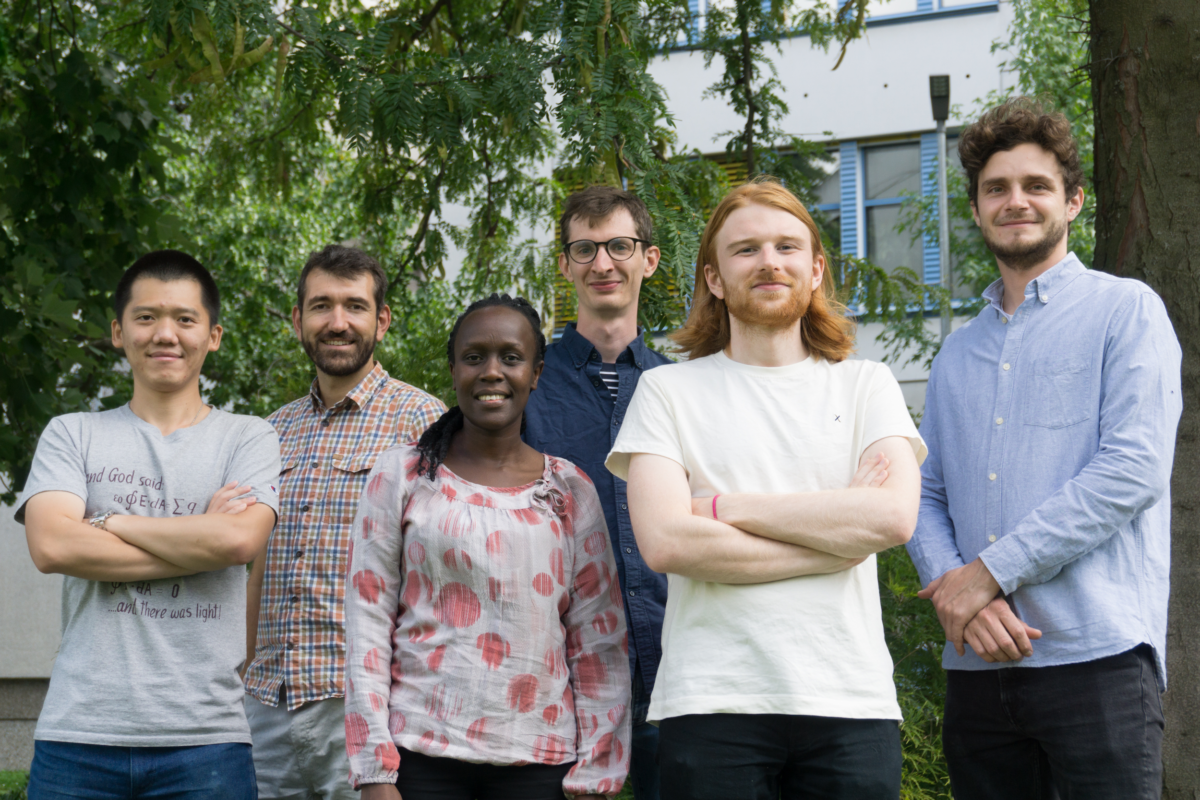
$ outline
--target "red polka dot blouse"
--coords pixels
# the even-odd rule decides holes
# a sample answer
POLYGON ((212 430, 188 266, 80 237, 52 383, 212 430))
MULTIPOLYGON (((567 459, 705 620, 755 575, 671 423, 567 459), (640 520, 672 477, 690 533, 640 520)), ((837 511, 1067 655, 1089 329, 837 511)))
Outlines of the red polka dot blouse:
POLYGON ((603 513, 592 482, 568 461, 547 457, 543 476, 529 485, 510 488, 485 487, 462 479, 442 466, 433 479, 416 476, 418 456, 414 445, 391 448, 379 457, 361 499, 352 534, 346 605, 347 655, 346 732, 353 784, 394 782, 402 765, 397 747, 434 756, 497 764, 575 764, 564 781, 565 794, 618 794, 627 774, 630 736, 628 648, 621 593, 603 513))

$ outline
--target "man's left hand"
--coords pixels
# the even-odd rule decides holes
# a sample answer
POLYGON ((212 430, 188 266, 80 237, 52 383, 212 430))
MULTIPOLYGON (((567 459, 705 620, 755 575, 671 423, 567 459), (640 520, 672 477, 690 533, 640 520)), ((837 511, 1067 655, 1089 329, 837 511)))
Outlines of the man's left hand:
POLYGON ((964 655, 964 631, 968 623, 998 595, 1000 587, 981 559, 977 558, 969 564, 946 572, 918 593, 918 597, 932 600, 948 641, 952 643, 959 656, 964 655))

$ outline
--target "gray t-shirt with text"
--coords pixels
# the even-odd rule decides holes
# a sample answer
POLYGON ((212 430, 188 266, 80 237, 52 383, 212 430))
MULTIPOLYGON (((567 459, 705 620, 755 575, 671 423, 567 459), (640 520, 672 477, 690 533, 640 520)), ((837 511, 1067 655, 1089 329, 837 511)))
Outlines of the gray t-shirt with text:
MULTIPOLYGON (((41 740, 133 747, 175 747, 251 741, 242 703, 243 687, 237 671, 245 655, 246 568, 241 565, 183 577, 124 583, 101 582, 66 576, 63 584, 62 641, 34 738, 41 740)), ((168 517, 204 513, 213 494, 231 479, 252 487, 257 500, 278 511, 279 444, 275 430, 262 419, 213 409, 201 422, 166 436, 124 406, 107 412, 69 414, 53 419, 42 435, 15 518, 23 523, 26 502, 38 492, 65 491, 85 499, 87 517, 107 511, 150 517, 168 517)))

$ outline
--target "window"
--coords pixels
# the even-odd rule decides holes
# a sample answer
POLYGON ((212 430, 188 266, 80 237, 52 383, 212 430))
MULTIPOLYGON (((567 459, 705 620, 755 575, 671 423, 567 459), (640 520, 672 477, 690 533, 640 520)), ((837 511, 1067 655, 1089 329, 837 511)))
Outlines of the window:
POLYGON ((841 246, 841 182, 840 159, 836 150, 833 154, 833 161, 821 164, 828 172, 817 188, 816 197, 816 204, 813 208, 813 215, 824 234, 837 246, 841 246))
POLYGON ((863 177, 866 244, 866 255, 868 259, 890 272, 901 266, 908 268, 919 275, 923 273, 924 256, 922 243, 919 237, 914 241, 911 231, 896 231, 901 215, 901 206, 905 199, 904 193, 921 194, 920 143, 915 141, 910 143, 876 146, 863 149, 863 177))

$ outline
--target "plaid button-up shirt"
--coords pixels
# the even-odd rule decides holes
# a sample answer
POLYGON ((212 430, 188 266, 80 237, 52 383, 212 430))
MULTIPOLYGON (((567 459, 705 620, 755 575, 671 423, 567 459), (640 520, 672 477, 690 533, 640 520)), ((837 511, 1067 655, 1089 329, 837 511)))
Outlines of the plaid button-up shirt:
POLYGON ((378 455, 393 445, 415 441, 445 410, 445 404, 428 394, 391 377, 377 362, 373 370, 340 402, 327 409, 314 382, 310 394, 280 408, 268 418, 279 434, 281 451, 280 504, 278 524, 268 544, 255 656, 246 676, 246 691, 267 705, 277 705, 281 684, 287 684, 287 706, 293 710, 308 702, 344 695, 345 640, 343 598, 350 532, 362 489, 378 455))

